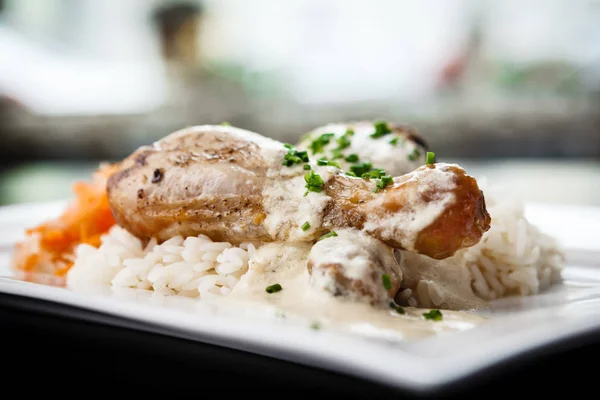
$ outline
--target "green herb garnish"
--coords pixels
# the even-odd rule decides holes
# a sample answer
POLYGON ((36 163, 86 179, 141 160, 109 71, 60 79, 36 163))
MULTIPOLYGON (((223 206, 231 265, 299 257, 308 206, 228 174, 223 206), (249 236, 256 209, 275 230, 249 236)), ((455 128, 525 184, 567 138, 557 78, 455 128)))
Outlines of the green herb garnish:
POLYGON ((288 148, 288 153, 284 157, 284 161, 283 159, 282 165, 290 167, 290 166, 304 162, 308 162, 309 160, 308 153, 305 151, 298 151, 292 147, 287 147, 287 145, 283 145, 288 148))
POLYGON ((335 159, 339 159, 344 158, 344 155, 341 150, 338 149, 334 149, 332 152, 332 156, 331 158, 335 160, 335 159))
POLYGON ((320 175, 311 170, 309 173, 305 174, 304 178, 306 182, 306 185, 307 191, 305 194, 305 197, 308 192, 321 192, 323 188, 324 184, 324 182, 320 175))
POLYGON ((405 314, 406 312, 404 308, 402 306, 398 305, 393 301, 389 303, 390 308, 391 308, 397 312, 399 314, 405 314))
POLYGON ((290 144, 286 143, 284 145, 285 148, 292 149, 294 146, 290 144))
POLYGON ((334 135, 333 133, 325 133, 321 135, 316 139, 311 142, 310 147, 313 155, 314 154, 315 154, 323 151, 324 147, 328 145, 329 144, 331 139, 334 135))
POLYGON ((305 164, 303 167, 304 170, 311 170, 311 166, 309 164, 305 164))
POLYGON ((304 222, 301 226, 302 231, 307 231, 311 226, 308 222, 307 220, 306 222, 304 222))
POLYGON ((311 329, 315 330, 319 330, 321 327, 320 323, 318 322, 313 322, 310 326, 311 329))
POLYGON ((383 285, 386 290, 390 290, 392 287, 391 279, 389 274, 383 274, 382 277, 382 281, 383 285))
POLYGON ((395 146, 399 143, 400 138, 398 137, 397 137, 393 138, 393 139, 389 141, 389 144, 395 146))
POLYGON ((282 290, 282 286, 278 283, 267 287, 266 290, 266 292, 270 294, 278 292, 282 290))
POLYGON ((357 176, 361 176, 365 173, 369 172, 372 168, 372 164, 369 162, 362 162, 352 165, 350 168, 351 172, 352 172, 357 176))
POLYGON ((345 159, 345 161, 352 163, 358 162, 359 158, 357 154, 349 154, 345 159))
POLYGON ((341 168, 340 167, 339 163, 332 161, 324 159, 320 159, 318 160, 317 161, 317 165, 322 166, 333 166, 339 168, 341 168))
POLYGON ((393 179, 391 175, 385 175, 380 178, 380 179, 376 184, 376 189, 373 191, 376 192, 381 189, 384 189, 385 187, 393 182, 393 179))
POLYGON ((385 175, 386 175, 386 171, 381 169, 375 168, 368 172, 364 173, 361 177, 365 179, 378 179, 385 175))
POLYGON ((356 174, 354 172, 348 171, 349 172, 345 172, 345 175, 353 177, 356 177, 356 174))
POLYGON ((338 236, 336 232, 334 231, 332 231, 328 233, 321 236, 318 240, 319 241, 326 239, 330 237, 333 237, 338 236))
POLYGON ((226 121, 224 121, 219 125, 224 126, 230 126, 230 123, 226 121))
POLYGON ((337 139, 338 146, 337 150, 342 150, 350 146, 351 144, 351 142, 346 135, 342 136, 337 139))
POLYGON ((427 152, 426 157, 426 164, 434 164, 435 162, 435 153, 433 152, 427 152))
POLYGON ((353 136, 355 132, 352 128, 348 128, 345 133, 344 135, 347 136, 353 136))
POLYGON ((408 156, 409 160, 414 161, 419 157, 420 157, 421 154, 419 150, 415 148, 408 156))
POLYGON ((375 129, 375 133, 371 134, 370 137, 375 139, 386 135, 392 132, 392 131, 389 127, 386 121, 376 121, 374 124, 375 129))
POLYGON ((428 312, 424 313, 423 314, 424 318, 428 320, 439 321, 443 320, 443 316, 440 310, 436 309, 433 309, 428 312))

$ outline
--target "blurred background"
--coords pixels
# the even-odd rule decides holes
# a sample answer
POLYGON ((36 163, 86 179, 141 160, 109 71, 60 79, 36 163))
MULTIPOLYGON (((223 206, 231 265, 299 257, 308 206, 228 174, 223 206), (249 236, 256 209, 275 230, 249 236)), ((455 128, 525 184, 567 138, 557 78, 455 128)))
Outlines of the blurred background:
POLYGON ((0 204, 46 201, 68 197, 73 179, 87 179, 99 162, 120 159, 139 147, 187 125, 228 123, 291 143, 310 129, 329 122, 380 118, 413 125, 424 135, 441 161, 460 162, 470 173, 519 193, 526 201, 600 205, 600 0, 414 0, 215 0, 193 1, 133 0, 0 0, 0 204))

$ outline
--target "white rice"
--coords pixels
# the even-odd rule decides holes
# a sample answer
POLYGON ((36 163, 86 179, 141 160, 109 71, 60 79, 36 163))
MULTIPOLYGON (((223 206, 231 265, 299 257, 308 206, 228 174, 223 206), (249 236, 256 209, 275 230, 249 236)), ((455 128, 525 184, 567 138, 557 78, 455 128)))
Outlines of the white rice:
MULTIPOLYGON (((564 256, 556 241, 527 221, 524 215, 524 207, 522 203, 503 192, 498 188, 489 187, 483 179, 477 181, 485 196, 487 209, 492 219, 491 228, 483 236, 480 242, 476 245, 460 251, 447 261, 467 269, 470 274, 472 292, 477 297, 487 301, 513 295, 524 296, 536 294, 561 281, 561 273, 564 263, 564 256)), ((435 290, 439 283, 422 278, 414 285, 402 291, 400 298, 405 304, 426 307, 440 305, 442 302, 435 290)))
MULTIPOLYGON (((533 225, 524 216, 524 207, 522 203, 505 195, 501 198, 498 189, 484 187, 487 207, 492 219, 491 227, 478 244, 459 253, 473 274, 473 287, 476 294, 482 298, 490 300, 510 295, 529 295, 538 293, 561 281, 561 273, 564 262, 564 256, 556 241, 533 225)), ((485 186, 485 182, 481 181, 480 187, 485 186)))
POLYGON ((101 284, 152 290, 167 294, 176 294, 207 299, 229 294, 241 277, 248 269, 249 260, 254 256, 255 248, 252 244, 241 244, 238 248, 227 242, 214 242, 204 235, 184 238, 180 236, 174 237, 159 245, 153 239, 144 248, 139 240, 122 228, 115 226, 103 237, 101 246, 97 248, 87 245, 77 246, 75 262, 67 276, 68 286, 96 285, 101 284))

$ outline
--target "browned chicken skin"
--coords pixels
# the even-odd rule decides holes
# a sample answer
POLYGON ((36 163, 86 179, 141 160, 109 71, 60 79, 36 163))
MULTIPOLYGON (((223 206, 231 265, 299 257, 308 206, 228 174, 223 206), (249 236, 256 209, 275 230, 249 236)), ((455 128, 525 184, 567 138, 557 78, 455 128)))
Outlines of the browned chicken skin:
POLYGON ((231 242, 289 240, 314 241, 325 232, 346 227, 358 229, 396 248, 406 249, 437 258, 446 258, 461 248, 475 244, 489 227, 490 219, 485 209, 484 198, 475 181, 457 166, 442 164, 424 166, 404 176, 395 178, 393 184, 374 193, 376 181, 348 177, 333 167, 318 167, 312 163, 312 170, 323 177, 324 183, 321 193, 310 192, 305 195, 303 165, 283 166, 282 162, 288 150, 280 143, 253 133, 227 126, 202 126, 185 129, 168 136, 154 145, 140 148, 124 161, 117 172, 108 181, 109 201, 118 224, 142 239, 156 238, 163 241, 173 236, 206 234, 214 240, 231 242), (298 227, 304 222, 301 210, 310 209, 319 219, 306 233, 298 227), (288 208, 278 208, 279 203, 288 208))
POLYGON ((268 167, 259 152, 257 143, 226 134, 229 129, 220 126, 213 129, 189 130, 188 134, 170 135, 154 145, 140 148, 123 162, 119 171, 109 179, 107 187, 110 203, 117 223, 142 239, 156 238, 163 241, 177 235, 189 236, 204 233, 214 240, 239 242, 246 240, 269 240, 268 234, 260 223, 265 217, 262 205, 262 192, 266 179, 268 167))

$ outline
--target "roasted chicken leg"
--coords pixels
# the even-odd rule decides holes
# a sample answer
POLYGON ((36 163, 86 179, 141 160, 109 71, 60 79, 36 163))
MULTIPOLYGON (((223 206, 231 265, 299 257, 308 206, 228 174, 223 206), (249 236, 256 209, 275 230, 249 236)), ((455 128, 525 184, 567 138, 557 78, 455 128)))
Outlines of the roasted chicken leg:
POLYGON ((379 303, 388 304, 399 290, 402 279, 402 271, 394 254, 394 250, 380 241, 354 229, 341 229, 337 236, 318 241, 312 248, 307 261, 307 268, 310 275, 310 284, 313 288, 333 295, 356 300, 363 300, 374 304, 379 303))
POLYGON ((445 164, 425 165, 408 174, 398 177, 364 179, 345 175, 335 164, 309 158, 307 154, 255 133, 228 126, 206 126, 188 127, 176 132, 150 146, 143 146, 122 162, 107 184, 109 203, 118 224, 142 239, 156 238, 162 241, 174 236, 205 234, 215 240, 237 243, 248 241, 315 241, 323 234, 343 228, 355 228, 396 248, 412 251, 435 258, 449 257, 459 249, 476 244, 490 225, 490 218, 485 208, 484 197, 475 180, 458 166, 445 164))

